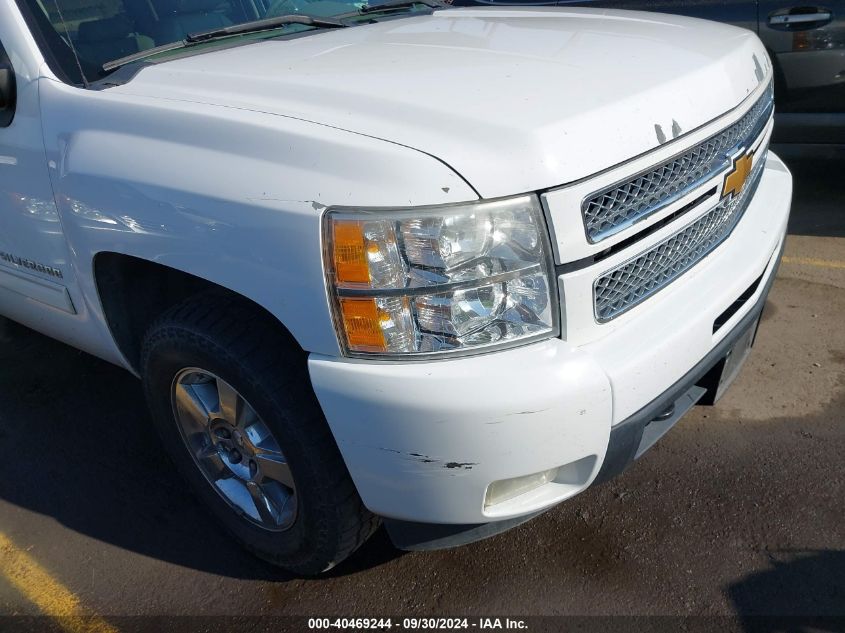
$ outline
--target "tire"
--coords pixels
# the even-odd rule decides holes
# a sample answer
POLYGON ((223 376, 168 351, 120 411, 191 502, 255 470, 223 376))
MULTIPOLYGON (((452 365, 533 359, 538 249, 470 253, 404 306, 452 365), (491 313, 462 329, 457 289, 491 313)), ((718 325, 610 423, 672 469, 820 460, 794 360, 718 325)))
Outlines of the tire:
MULTIPOLYGON (((297 575, 315 575, 328 570, 353 553, 377 528, 380 520, 363 506, 321 411, 308 378, 305 353, 269 316, 257 307, 227 295, 210 293, 194 297, 165 312, 148 330, 142 345, 141 374, 153 421, 174 462, 198 497, 248 551, 297 575), (247 435, 236 432, 242 426, 218 427, 206 437, 189 431, 200 426, 185 428, 202 415, 185 416, 184 393, 231 386, 241 398, 237 411, 251 410, 247 417, 260 421, 278 443, 294 484, 290 488, 266 478, 263 490, 271 489, 274 501, 262 514, 256 511, 264 503, 243 503, 243 491, 223 493, 243 484, 250 493, 257 488, 249 478, 258 468, 258 444, 249 443, 252 453, 243 444, 247 435), (233 439, 226 429, 235 433, 242 449, 235 456, 233 439), (221 472, 221 481, 212 481, 221 472)), ((210 413, 211 424, 222 424, 217 413, 210 413)))

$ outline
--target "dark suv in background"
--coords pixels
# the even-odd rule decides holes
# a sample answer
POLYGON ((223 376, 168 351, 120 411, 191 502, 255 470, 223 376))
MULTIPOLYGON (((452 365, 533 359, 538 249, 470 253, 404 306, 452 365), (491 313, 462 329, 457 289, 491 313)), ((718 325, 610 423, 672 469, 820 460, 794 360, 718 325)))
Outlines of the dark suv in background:
POLYGON ((756 32, 768 49, 775 68, 775 89, 777 108, 774 141, 782 143, 845 143, 845 0, 826 1, 818 4, 796 0, 682 0, 676 2, 657 0, 453 0, 456 6, 505 5, 581 6, 653 11, 691 16, 733 24, 756 32))

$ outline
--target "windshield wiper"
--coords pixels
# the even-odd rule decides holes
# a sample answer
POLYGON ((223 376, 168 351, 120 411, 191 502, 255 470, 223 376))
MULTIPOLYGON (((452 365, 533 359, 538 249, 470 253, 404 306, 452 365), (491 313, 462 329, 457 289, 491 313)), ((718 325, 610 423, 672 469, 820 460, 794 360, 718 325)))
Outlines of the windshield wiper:
POLYGON ((419 4, 434 8, 447 8, 452 6, 449 3, 438 0, 388 0, 385 2, 381 2, 373 5, 367 4, 358 11, 363 14, 395 9, 409 8, 419 4))
POLYGON ((258 20, 206 31, 188 34, 185 41, 189 43, 197 43, 235 35, 253 33, 274 29, 291 24, 300 24, 320 28, 343 28, 349 26, 339 20, 292 14, 258 20))
POLYGON ((102 71, 109 72, 127 64, 144 59, 162 52, 184 48, 188 45, 185 41, 177 41, 143 50, 139 52, 107 62, 102 65, 102 71))
POLYGON ((184 39, 141 51, 112 61, 106 62, 102 67, 105 72, 109 72, 117 68, 133 62, 139 61, 156 54, 189 47, 201 43, 236 35, 272 30, 291 24, 298 24, 320 28, 342 28, 349 25, 339 20, 324 18, 317 18, 305 15, 284 15, 235 25, 223 28, 188 34, 184 39))

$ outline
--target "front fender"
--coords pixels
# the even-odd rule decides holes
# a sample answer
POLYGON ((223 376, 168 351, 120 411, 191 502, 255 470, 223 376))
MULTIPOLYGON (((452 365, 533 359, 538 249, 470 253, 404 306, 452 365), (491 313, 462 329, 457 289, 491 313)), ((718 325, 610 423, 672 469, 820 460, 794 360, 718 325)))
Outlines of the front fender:
POLYGON ((98 252, 111 251, 149 260, 201 277, 247 297, 278 317, 305 350, 332 356, 339 353, 326 295, 321 254, 321 215, 330 205, 402 206, 440 204, 478 199, 474 191, 452 170, 431 156, 393 143, 292 118, 218 106, 78 89, 42 78, 41 97, 48 164, 62 222, 87 304, 106 328, 94 283, 93 260, 98 252))

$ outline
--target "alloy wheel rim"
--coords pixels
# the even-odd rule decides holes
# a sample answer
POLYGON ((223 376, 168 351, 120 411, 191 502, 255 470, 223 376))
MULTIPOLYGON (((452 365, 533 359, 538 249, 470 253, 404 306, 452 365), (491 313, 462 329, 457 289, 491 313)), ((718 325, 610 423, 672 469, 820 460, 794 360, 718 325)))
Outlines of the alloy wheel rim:
POLYGON ((200 368, 190 367, 179 371, 172 382, 171 397, 174 415, 183 440, 196 465, 209 483, 234 511, 259 527, 271 531, 284 531, 292 525, 296 517, 297 505, 296 486, 280 443, 246 399, 228 383, 211 372, 200 368))

